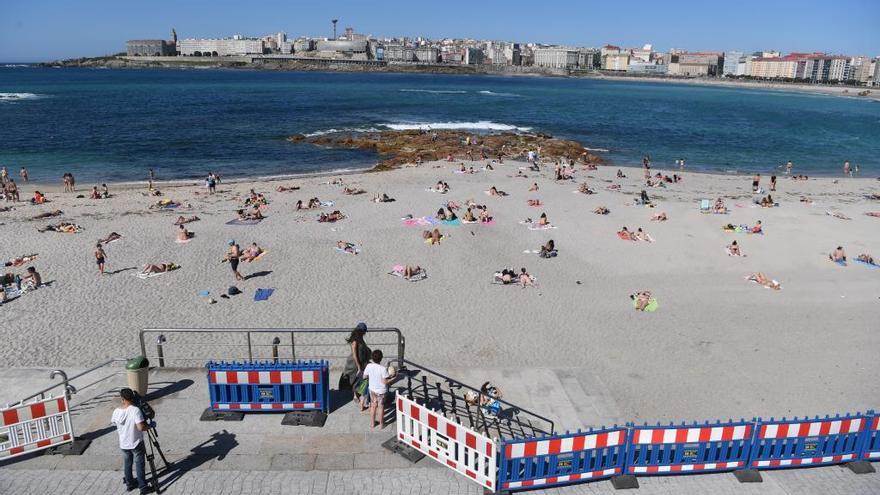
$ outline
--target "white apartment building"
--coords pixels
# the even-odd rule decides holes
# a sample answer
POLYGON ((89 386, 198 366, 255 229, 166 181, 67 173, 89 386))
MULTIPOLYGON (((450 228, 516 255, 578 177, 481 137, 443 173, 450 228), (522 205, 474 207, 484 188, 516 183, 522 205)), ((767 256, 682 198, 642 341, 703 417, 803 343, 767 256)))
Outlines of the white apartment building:
POLYGON ((618 71, 626 71, 628 67, 630 60, 629 54, 623 53, 618 54, 610 54, 602 58, 603 66, 601 67, 605 70, 618 71))
POLYGON ((264 43, 262 40, 250 39, 246 39, 240 36, 236 36, 232 38, 218 39, 189 39, 179 40, 177 45, 178 51, 182 56, 230 56, 254 54, 262 54, 264 50, 264 43))
POLYGON ((565 48, 538 48, 534 50, 534 66, 538 67, 559 68, 563 69, 577 67, 579 59, 579 51, 565 48))

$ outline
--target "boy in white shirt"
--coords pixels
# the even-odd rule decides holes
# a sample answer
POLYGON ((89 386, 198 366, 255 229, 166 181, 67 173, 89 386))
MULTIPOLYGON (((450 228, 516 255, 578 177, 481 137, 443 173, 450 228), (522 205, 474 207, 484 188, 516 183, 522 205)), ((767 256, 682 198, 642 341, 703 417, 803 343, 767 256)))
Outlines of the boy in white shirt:
POLYGON ((368 385, 370 396, 369 414, 371 425, 371 429, 375 427, 375 421, 377 418, 380 428, 384 429, 384 397, 387 392, 387 385, 394 379, 389 374, 387 369, 380 364, 383 357, 382 351, 377 349, 372 351, 371 360, 373 361, 367 365, 363 372, 364 377, 368 378, 368 385))

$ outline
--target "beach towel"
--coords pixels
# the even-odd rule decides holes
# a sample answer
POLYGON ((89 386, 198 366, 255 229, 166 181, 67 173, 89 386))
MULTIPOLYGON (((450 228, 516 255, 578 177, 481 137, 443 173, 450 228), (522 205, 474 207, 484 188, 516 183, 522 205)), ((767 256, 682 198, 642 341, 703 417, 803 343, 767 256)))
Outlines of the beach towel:
POLYGON ((352 245, 352 248, 353 252, 350 251, 339 247, 335 245, 334 249, 342 253, 347 254, 360 254, 361 250, 359 246, 357 245, 352 245))
POLYGON ((227 225, 256 225, 260 223, 263 219, 239 219, 237 218, 226 222, 227 225))
POLYGON ((261 260, 268 252, 268 250, 262 250, 260 254, 253 258, 250 262, 256 262, 261 260))
MULTIPOLYGON (((648 305, 644 308, 643 312, 653 312, 658 309, 659 305, 656 299, 652 297, 649 301, 648 305)), ((633 307, 637 309, 637 299, 633 299, 633 307)))
POLYGON ((447 225, 460 225, 461 223, 460 219, 456 218, 457 219, 449 220, 440 220, 440 223, 447 225))
MULTIPOLYGON (((503 281, 503 274, 500 272, 495 272, 493 275, 493 279, 492 284, 501 285, 520 285, 520 279, 519 274, 512 278, 511 282, 505 284, 503 281)), ((532 285, 536 285, 537 281, 535 277, 530 274, 530 278, 532 285)))
POLYGON ((320 204, 321 207, 330 207, 334 206, 334 202, 332 201, 321 201, 320 204))
POLYGON ((704 200, 701 200, 700 211, 702 213, 710 213, 712 208, 711 207, 710 200, 706 199, 702 199, 704 200))
POLYGON ((848 265, 847 264, 846 260, 840 259, 842 260, 833 260, 829 258, 832 261, 840 266, 844 267, 848 265))
POLYGON ((844 215, 838 212, 826 211, 825 214, 839 219, 846 220, 852 220, 851 218, 844 215))
POLYGON ((143 273, 138 273, 133 274, 133 275, 140 279, 147 279, 166 274, 167 272, 159 272, 143 273))
POLYGON ((404 225, 409 226, 427 226, 434 225, 439 222, 432 217, 419 217, 417 218, 406 218, 402 219, 404 225))
POLYGON ((274 293, 275 288, 259 288, 255 290, 254 301, 263 301, 268 300, 270 296, 274 293))
POLYGON ((880 268, 880 265, 869 263, 865 261, 856 259, 855 262, 859 264, 863 265, 869 268, 873 268, 875 269, 880 268))
POLYGON ((184 244, 184 243, 188 243, 194 239, 194 237, 188 237, 187 239, 183 240, 182 240, 178 238, 174 241, 177 243, 184 244))

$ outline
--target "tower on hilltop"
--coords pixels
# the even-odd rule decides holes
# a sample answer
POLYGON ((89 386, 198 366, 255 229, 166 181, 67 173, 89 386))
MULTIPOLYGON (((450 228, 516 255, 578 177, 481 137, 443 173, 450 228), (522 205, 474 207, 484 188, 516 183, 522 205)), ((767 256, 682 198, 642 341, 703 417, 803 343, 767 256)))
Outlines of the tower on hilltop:
POLYGON ((175 46, 178 40, 176 30, 173 28, 172 27, 171 34, 171 42, 175 44, 175 46))
POLYGON ((336 26, 338 21, 338 19, 333 19, 331 20, 333 27, 333 40, 336 40, 337 38, 336 26))

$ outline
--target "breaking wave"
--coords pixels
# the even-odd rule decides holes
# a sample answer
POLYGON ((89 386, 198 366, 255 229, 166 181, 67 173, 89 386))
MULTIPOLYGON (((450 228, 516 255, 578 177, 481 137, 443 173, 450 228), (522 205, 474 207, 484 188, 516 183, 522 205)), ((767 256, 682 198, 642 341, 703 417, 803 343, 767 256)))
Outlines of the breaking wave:
POLYGON ((488 90, 482 90, 477 93, 479 93, 485 95, 495 96, 510 97, 520 97, 521 95, 513 93, 501 92, 495 92, 488 90))
POLYGON ((476 130, 499 131, 510 131, 527 132, 531 130, 531 127, 524 127, 488 121, 477 121, 475 122, 442 122, 420 123, 405 123, 385 124, 385 126, 393 130, 476 130))
POLYGON ((44 95, 40 95, 31 93, 0 93, 0 101, 16 101, 33 99, 37 99, 42 97, 44 95))
POLYGON ((403 92, 423 93, 438 94, 465 94, 468 92, 464 90, 440 90, 418 89, 401 89, 398 91, 403 92))

